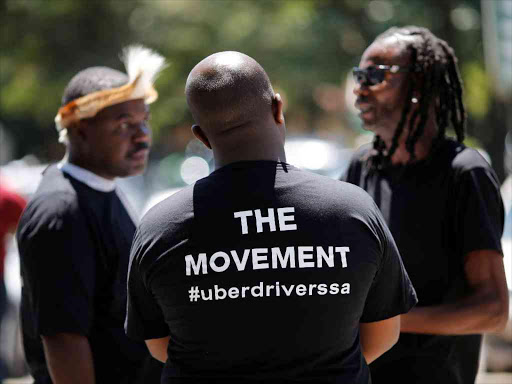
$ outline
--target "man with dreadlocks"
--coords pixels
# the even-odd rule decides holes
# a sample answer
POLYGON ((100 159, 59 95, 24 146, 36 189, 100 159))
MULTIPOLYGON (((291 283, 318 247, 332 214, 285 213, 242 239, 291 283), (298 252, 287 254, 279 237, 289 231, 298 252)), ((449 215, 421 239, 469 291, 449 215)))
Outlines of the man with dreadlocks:
POLYGON ((381 210, 396 240, 407 270, 418 293, 419 306, 402 316, 400 339, 396 346, 371 365, 372 381, 377 384, 390 382, 425 383, 473 383, 476 375, 482 333, 500 330, 506 325, 508 311, 508 297, 500 241, 504 222, 503 206, 499 191, 499 182, 489 164, 474 150, 463 145, 466 116, 462 99, 462 85, 457 66, 457 60, 451 47, 424 27, 392 28, 379 36, 364 52, 359 67, 354 69, 356 104, 365 128, 375 133, 374 145, 364 147, 356 152, 346 173, 342 179, 362 187, 372 196, 381 210), (451 122, 457 136, 456 140, 444 136, 451 122))
POLYGON ((62 142, 66 143, 66 156, 59 164, 48 167, 38 188, 21 217, 17 233, 20 255, 21 274, 23 281, 21 312, 25 356, 36 384, 148 384, 160 382, 161 364, 151 358, 144 343, 132 341, 124 334, 124 321, 126 310, 126 282, 131 242, 135 231, 135 222, 115 182, 115 178, 140 174, 146 167, 150 145, 149 104, 158 97, 152 81, 164 64, 164 58, 144 47, 134 46, 125 51, 125 64, 128 74, 106 67, 92 67, 82 70, 72 78, 65 90, 55 122, 62 142))

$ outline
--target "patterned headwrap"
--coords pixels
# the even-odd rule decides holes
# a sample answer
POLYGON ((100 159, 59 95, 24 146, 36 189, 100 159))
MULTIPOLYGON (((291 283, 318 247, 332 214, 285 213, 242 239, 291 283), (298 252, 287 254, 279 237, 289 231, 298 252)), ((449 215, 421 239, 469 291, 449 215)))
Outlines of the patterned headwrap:
POLYGON ((59 142, 67 142, 67 128, 72 123, 79 120, 95 116, 100 110, 113 105, 136 99, 144 99, 145 103, 149 104, 155 101, 158 97, 158 92, 154 89, 153 84, 158 74, 166 65, 165 59, 160 55, 152 50, 139 45, 134 46, 130 46, 124 49, 121 58, 124 63, 129 79, 128 83, 117 88, 107 89, 91 93, 70 102, 60 108, 55 119, 56 128, 59 133, 59 142))

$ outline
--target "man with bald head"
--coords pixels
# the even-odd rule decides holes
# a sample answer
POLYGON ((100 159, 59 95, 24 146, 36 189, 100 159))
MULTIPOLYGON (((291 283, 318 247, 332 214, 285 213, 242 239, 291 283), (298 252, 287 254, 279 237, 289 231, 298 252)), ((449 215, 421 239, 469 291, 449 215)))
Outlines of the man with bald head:
POLYGON ((255 60, 238 52, 222 52, 207 57, 192 69, 186 84, 187 101, 195 121, 192 131, 214 154, 215 172, 172 196, 149 211, 137 230, 131 252, 128 282, 128 309, 126 329, 129 336, 146 342, 153 356, 165 363, 162 383, 294 383, 370 383, 368 364, 396 343, 400 314, 408 311, 417 300, 391 236, 380 214, 368 195, 359 188, 300 170, 286 163, 284 149, 285 125, 282 99, 273 90, 267 74, 255 60))
POLYGON ((189 76, 186 87, 187 102, 197 124, 192 127, 194 134, 209 148, 213 149, 216 169, 235 161, 254 160, 264 160, 285 161, 284 146, 285 128, 281 97, 273 92, 269 79, 262 67, 249 57, 236 52, 225 52, 204 60, 196 66, 189 76))

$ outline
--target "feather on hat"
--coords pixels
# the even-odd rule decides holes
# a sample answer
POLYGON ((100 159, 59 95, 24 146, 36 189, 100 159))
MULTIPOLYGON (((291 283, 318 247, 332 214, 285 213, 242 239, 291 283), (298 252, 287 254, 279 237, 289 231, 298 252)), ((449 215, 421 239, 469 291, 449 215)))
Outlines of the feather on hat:
POLYGON ((144 99, 145 103, 149 104, 153 102, 158 98, 158 94, 153 85, 154 81, 161 70, 166 67, 165 59, 160 55, 152 50, 139 45, 135 45, 124 48, 121 60, 123 61, 129 77, 129 82, 121 87, 103 90, 91 93, 72 101, 60 108, 55 119, 56 128, 59 133, 59 142, 65 142, 67 137, 67 128, 69 124, 78 120, 95 116, 99 111, 107 107, 134 99, 144 99))

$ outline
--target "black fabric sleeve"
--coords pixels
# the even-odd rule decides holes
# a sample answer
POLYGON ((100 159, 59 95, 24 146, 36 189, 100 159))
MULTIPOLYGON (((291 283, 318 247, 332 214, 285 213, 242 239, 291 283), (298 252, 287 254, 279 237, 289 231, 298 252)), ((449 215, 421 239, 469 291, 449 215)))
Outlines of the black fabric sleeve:
POLYGON ((351 159, 349 165, 346 169, 342 174, 339 179, 341 181, 347 182, 353 184, 358 185, 360 169, 360 165, 358 155, 354 154, 351 159))
POLYGON ((125 330, 128 336, 136 340, 144 340, 164 337, 169 335, 169 330, 164 318, 162 311, 151 292, 147 289, 146 282, 142 275, 139 262, 144 256, 142 252, 140 231, 137 231, 132 246, 130 258, 130 264, 128 273, 127 312, 125 324, 125 330))
POLYGON ((66 203, 56 199, 50 204, 41 204, 35 209, 28 209, 24 216, 30 218, 26 223, 22 220, 18 239, 21 261, 23 289, 29 298, 29 304, 33 318, 33 335, 47 335, 64 332, 88 335, 93 323, 94 313, 95 271, 96 266, 94 246, 85 221, 80 211, 67 207, 63 209, 54 206, 66 203))
POLYGON ((496 250, 502 253, 501 244, 501 237, 503 233, 504 221, 504 208, 499 189, 499 183, 495 174, 490 168, 479 167, 463 172, 460 179, 456 193, 456 212, 455 233, 457 234, 458 248, 463 255, 476 250, 496 250))
POLYGON ((374 213, 372 222, 382 248, 382 256, 380 262, 379 268, 375 276, 371 287, 366 299, 364 310, 360 322, 372 322, 384 320, 408 312, 417 302, 416 293, 403 264, 397 247, 391 233, 377 207, 375 206, 374 213))
POLYGON ((361 176, 363 169, 363 165, 367 158, 372 147, 372 144, 365 144, 359 148, 353 153, 348 167, 342 174, 339 179, 341 181, 347 182, 361 187, 361 176))

